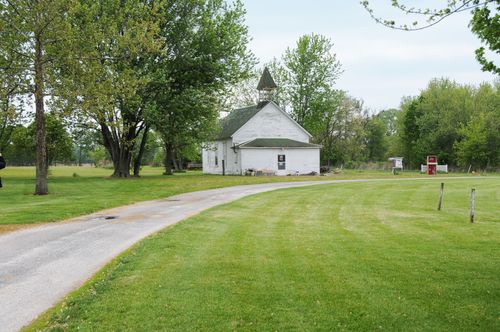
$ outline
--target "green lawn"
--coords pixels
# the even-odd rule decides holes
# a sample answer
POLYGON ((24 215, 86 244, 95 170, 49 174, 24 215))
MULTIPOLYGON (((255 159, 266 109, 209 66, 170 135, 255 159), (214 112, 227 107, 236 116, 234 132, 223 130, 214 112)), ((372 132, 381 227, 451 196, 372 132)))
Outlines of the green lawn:
POLYGON ((97 331, 224 331, 228 330, 271 331, 391 330, 398 331, 500 331, 500 177, 487 179, 446 179, 442 212, 435 211, 440 181, 417 181, 348 183, 289 189, 256 195, 212 209, 163 231, 141 242, 106 267, 87 284, 40 318, 28 330, 43 329, 97 331), (468 222, 469 196, 471 187, 476 188, 476 224, 468 222))
MULTIPOLYGON (((93 212, 104 209, 146 200, 156 199, 191 191, 218 188, 237 185, 281 181, 296 181, 333 179, 394 177, 388 172, 367 172, 347 171, 342 174, 329 177, 255 177, 203 175, 199 172, 192 172, 167 176, 160 175, 164 169, 147 167, 143 169, 141 178, 121 179, 110 178, 111 170, 88 167, 61 167, 50 168, 49 187, 50 195, 44 196, 33 196, 35 183, 33 167, 8 167, 0 172, 4 185, 0 190, 0 232, 5 224, 27 224, 56 221, 93 212)), ((416 173, 406 173, 397 177, 420 176, 416 173)))

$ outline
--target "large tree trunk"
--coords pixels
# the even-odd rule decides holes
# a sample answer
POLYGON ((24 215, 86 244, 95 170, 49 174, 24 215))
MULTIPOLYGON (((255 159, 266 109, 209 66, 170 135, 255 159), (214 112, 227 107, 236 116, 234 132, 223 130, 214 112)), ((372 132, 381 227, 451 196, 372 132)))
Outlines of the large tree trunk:
POLYGON ((183 171, 183 160, 178 151, 176 151, 175 156, 174 163, 175 171, 179 172, 183 171))
POLYGON ((174 151, 172 145, 168 144, 165 144, 166 155, 165 157, 164 164, 165 170, 164 175, 172 175, 173 173, 172 167, 174 159, 174 151))
POLYGON ((142 159, 147 141, 149 131, 149 127, 147 126, 146 126, 143 134, 139 150, 137 157, 134 162, 134 167, 133 172, 134 176, 138 177, 139 175, 142 159))
POLYGON ((175 154, 174 152, 173 156, 173 160, 172 160, 174 172, 177 172, 181 171, 179 160, 179 158, 176 152, 175 154))
POLYGON ((120 139, 118 136, 114 137, 109 128, 105 123, 101 123, 101 132, 103 136, 103 142, 105 147, 109 153, 113 162, 114 170, 112 177, 130 177, 130 167, 132 156, 132 148, 126 144, 120 144, 120 139))
POLYGON ((44 83, 43 60, 43 46, 40 39, 36 37, 35 50, 35 61, 34 65, 35 69, 35 103, 36 143, 36 182, 35 195, 44 195, 48 194, 48 169, 46 145, 45 118, 44 113, 44 83))
POLYGON ((121 149, 119 157, 117 159, 113 160, 114 168, 113 177, 130 177, 130 164, 132 155, 131 151, 128 151, 124 149, 121 149))

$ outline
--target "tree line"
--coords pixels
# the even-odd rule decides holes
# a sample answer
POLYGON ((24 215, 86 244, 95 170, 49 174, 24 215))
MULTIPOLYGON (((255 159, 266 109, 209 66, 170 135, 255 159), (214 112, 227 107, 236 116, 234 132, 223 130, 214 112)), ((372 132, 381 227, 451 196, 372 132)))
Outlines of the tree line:
POLYGON ((466 85, 461 85, 447 79, 437 79, 430 82, 427 88, 421 92, 419 96, 405 99, 401 106, 401 111, 398 115, 398 123, 397 140, 395 148, 406 158, 406 163, 412 167, 416 167, 425 160, 426 154, 436 154, 441 163, 466 170, 470 168, 475 170, 496 169, 500 168, 500 84, 498 80, 493 84, 484 83, 477 87, 466 85))

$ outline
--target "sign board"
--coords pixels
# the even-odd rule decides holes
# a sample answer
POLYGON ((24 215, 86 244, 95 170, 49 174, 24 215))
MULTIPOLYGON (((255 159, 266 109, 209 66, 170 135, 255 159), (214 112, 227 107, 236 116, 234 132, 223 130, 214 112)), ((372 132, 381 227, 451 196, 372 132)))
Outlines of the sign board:
POLYGON ((388 160, 392 162, 392 167, 395 168, 403 169, 403 157, 392 157, 388 159, 388 160))
POLYGON ((437 156, 433 155, 428 155, 427 158, 427 174, 430 175, 436 175, 437 173, 437 168, 438 160, 437 156))

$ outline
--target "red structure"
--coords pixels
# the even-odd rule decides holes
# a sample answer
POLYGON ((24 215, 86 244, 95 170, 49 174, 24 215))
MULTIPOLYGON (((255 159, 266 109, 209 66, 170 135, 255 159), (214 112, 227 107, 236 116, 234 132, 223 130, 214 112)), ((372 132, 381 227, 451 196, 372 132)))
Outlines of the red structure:
POLYGON ((438 160, 437 156, 433 155, 429 155, 428 157, 427 155, 427 174, 430 175, 435 175, 437 174, 437 170, 438 160))

